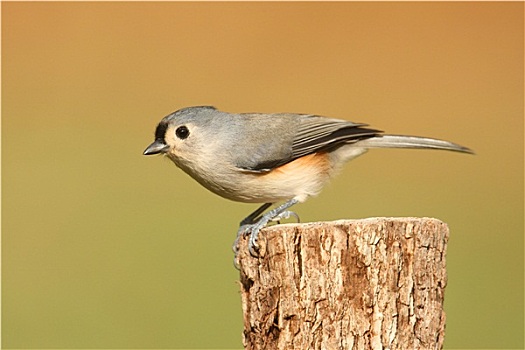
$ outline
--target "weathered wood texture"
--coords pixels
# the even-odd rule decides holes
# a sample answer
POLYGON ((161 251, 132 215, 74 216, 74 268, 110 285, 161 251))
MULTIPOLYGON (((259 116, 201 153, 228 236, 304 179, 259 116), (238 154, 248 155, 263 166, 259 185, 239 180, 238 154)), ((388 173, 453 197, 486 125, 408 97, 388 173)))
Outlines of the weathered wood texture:
POLYGON ((239 264, 241 276, 241 291, 244 322, 243 342, 246 349, 441 349, 444 340, 445 314, 443 310, 444 290, 447 282, 445 257, 449 231, 446 224, 436 219, 426 218, 373 218, 361 220, 279 225, 267 228, 259 235, 260 255, 257 259, 249 255, 245 238, 240 243, 239 264))

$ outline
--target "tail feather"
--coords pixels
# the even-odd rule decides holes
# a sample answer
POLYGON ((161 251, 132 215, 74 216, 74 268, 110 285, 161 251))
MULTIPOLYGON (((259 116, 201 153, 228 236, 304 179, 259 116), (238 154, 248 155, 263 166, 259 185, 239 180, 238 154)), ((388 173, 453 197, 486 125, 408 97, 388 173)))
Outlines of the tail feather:
POLYGON ((468 148, 451 142, 430 138, 412 136, 396 135, 377 135, 377 136, 357 142, 353 145, 360 147, 369 148, 401 148, 424 149, 434 149, 454 151, 473 154, 474 152, 468 148))

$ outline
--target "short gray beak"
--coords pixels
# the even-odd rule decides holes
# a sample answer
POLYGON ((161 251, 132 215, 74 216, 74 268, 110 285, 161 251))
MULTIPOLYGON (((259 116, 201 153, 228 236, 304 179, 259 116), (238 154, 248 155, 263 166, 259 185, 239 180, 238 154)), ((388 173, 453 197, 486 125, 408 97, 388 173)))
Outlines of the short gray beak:
POLYGON ((165 144, 163 140, 157 139, 151 144, 147 147, 143 153, 143 155, 152 155, 161 153, 165 153, 169 148, 169 146, 165 144))

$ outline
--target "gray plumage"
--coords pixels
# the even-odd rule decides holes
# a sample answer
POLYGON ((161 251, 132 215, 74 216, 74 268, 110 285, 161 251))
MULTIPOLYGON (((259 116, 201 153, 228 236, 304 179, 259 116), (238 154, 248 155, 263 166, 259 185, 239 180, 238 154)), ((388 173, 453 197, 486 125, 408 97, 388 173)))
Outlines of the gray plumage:
POLYGON ((263 114, 259 113, 247 113, 235 114, 222 112, 211 106, 200 106, 181 109, 165 117, 160 123, 157 129, 156 138, 163 139, 166 128, 170 122, 182 125, 194 123, 204 127, 209 143, 220 144, 222 152, 228 152, 234 165, 246 171, 265 172, 306 155, 322 151, 332 151, 344 145, 355 144, 355 147, 372 148, 394 148, 437 149, 469 153, 473 153, 470 149, 450 142, 431 138, 399 135, 385 135, 380 130, 368 128, 367 124, 357 123, 314 115, 286 113, 263 114))
POLYGON ((223 112, 209 106, 200 106, 181 109, 163 118, 155 130, 155 141, 143 151, 145 155, 162 153, 166 155, 179 167, 212 192, 232 200, 251 203, 266 203, 241 222, 237 240, 245 233, 250 233, 249 247, 252 254, 256 255, 258 231, 271 220, 292 215, 287 209, 296 203, 305 201, 309 196, 317 195, 332 176, 348 161, 364 153, 371 148, 401 148, 434 149, 471 153, 470 149, 450 142, 429 138, 399 135, 388 135, 379 130, 370 128, 365 124, 359 124, 347 121, 306 114, 280 113, 273 114, 251 113, 236 114, 223 112), (287 202, 263 215, 261 213, 278 200, 287 202))

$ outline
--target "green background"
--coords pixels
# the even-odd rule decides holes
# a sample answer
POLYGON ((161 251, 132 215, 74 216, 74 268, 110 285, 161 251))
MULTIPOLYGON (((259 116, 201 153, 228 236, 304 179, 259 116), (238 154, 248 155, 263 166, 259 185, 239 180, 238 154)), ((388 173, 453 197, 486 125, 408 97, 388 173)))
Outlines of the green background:
POLYGON ((391 133, 431 136, 461 143, 477 151, 475 156, 437 151, 375 150, 351 163, 319 196, 295 207, 303 221, 382 216, 431 216, 449 223, 451 231, 447 257, 449 282, 446 292, 446 348, 523 348, 523 3, 2 3, 2 346, 13 348, 241 348, 242 319, 237 272, 233 267, 231 247, 239 221, 256 207, 214 197, 166 159, 140 155, 152 140, 155 126, 164 115, 186 106, 208 104, 230 112, 305 112, 363 122, 391 133))

